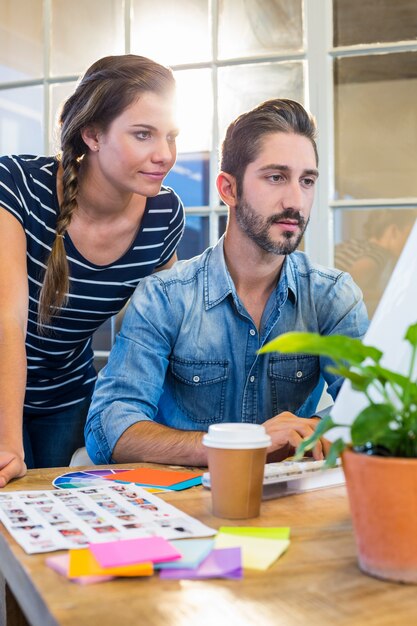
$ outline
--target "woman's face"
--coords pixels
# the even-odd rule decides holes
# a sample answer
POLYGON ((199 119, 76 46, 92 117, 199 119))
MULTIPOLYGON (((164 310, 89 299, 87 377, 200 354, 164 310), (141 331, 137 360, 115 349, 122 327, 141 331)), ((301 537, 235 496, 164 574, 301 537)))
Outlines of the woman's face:
POLYGON ((147 197, 158 195, 163 180, 176 161, 176 139, 178 132, 174 118, 174 99, 170 96, 156 94, 152 92, 145 92, 116 118, 105 132, 97 132, 97 150, 90 153, 96 172, 98 168, 106 185, 110 184, 122 193, 136 193, 147 197))

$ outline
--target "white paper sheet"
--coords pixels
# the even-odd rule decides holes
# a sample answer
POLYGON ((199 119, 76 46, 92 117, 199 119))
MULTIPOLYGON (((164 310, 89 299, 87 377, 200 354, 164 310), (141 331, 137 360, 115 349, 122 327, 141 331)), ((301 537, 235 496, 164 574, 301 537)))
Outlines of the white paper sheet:
POLYGON ((27 553, 47 552, 61 549, 80 548, 86 547, 89 543, 137 537, 158 536, 170 539, 213 536, 217 532, 134 484, 115 484, 110 486, 63 490, 0 492, 0 520, 15 539, 27 553))

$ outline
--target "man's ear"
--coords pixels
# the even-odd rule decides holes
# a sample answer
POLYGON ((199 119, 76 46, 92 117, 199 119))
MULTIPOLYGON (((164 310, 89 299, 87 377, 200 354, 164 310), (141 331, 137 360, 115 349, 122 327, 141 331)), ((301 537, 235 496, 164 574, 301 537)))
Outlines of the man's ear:
POLYGON ((99 133, 96 127, 90 126, 86 126, 81 131, 81 136, 85 144, 93 151, 97 151, 98 149, 99 137, 99 133))
POLYGON ((237 187, 236 180, 234 176, 226 172, 221 171, 217 177, 216 183, 218 192, 221 198, 226 205, 230 207, 235 207, 237 203, 237 187))

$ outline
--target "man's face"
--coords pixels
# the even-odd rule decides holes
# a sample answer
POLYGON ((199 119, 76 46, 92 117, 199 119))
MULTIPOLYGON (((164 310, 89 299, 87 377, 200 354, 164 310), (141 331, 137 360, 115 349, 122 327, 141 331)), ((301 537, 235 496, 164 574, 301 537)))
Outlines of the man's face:
POLYGON ((309 138, 292 133, 277 132, 265 135, 257 158, 247 166, 243 179, 241 195, 235 208, 237 223, 245 234, 264 251, 278 255, 285 255, 294 251, 298 246, 308 223, 314 196, 314 189, 318 174, 314 150, 309 138))

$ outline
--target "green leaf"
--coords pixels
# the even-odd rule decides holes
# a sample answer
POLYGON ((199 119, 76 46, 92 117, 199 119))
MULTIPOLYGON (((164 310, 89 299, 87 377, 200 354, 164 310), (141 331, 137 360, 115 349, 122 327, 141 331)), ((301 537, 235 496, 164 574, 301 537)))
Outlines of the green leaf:
POLYGON ((369 346, 365 346, 360 340, 340 335, 322 336, 316 333, 294 332, 290 332, 282 335, 265 344, 258 352, 260 354, 277 351, 287 353, 304 353, 322 356, 326 356, 334 360, 344 361, 349 363, 358 365, 368 358, 378 362, 382 355, 381 351, 376 348, 369 346))
POLYGON ((379 365, 369 365, 360 369, 372 379, 377 378, 380 382, 384 384, 388 382, 399 386, 404 389, 410 385, 410 381, 407 377, 400 374, 396 372, 393 372, 384 368, 379 365))
POLYGON ((410 381, 410 387, 408 388, 409 398, 409 404, 417 404, 417 383, 413 382, 410 381))
MULTIPOLYGON (((350 428, 353 446, 361 446, 367 443, 382 447, 393 456, 417 459, 417 380, 415 380, 415 367, 417 360, 417 322, 409 326, 404 339, 412 346, 408 376, 381 366, 382 352, 376 348, 364 345, 360 340, 339 335, 323 336, 313 333, 290 332, 275 338, 260 349, 259 354, 277 351, 283 353, 308 354, 326 357, 333 363, 327 366, 327 370, 349 380, 353 388, 366 396, 368 405, 356 418, 350 428), (374 402, 374 397, 367 388, 372 385, 377 390, 380 398, 378 403, 374 402)), ((312 449, 325 432, 334 426, 338 426, 329 417, 322 420, 313 434, 298 447, 296 458, 300 458, 306 452, 312 449)), ((343 440, 336 440, 330 449, 326 465, 332 465, 345 446, 343 440)))
POLYGON ((410 326, 407 330, 405 335, 405 339, 414 347, 417 347, 417 321, 416 323, 410 326))
POLYGON ((399 456, 404 457, 413 456, 413 454, 408 454, 406 448, 405 442, 407 441, 407 434, 404 429, 392 430, 388 426, 386 430, 379 434, 374 443, 383 447, 388 451, 394 456, 399 456))
POLYGON ((325 369, 330 372, 341 376, 350 380, 352 385, 353 389, 360 391, 365 391, 368 387, 373 381, 375 377, 374 375, 363 375, 355 371, 351 370, 344 366, 336 367, 329 366, 325 369))
POLYGON ((325 467, 335 467, 337 459, 341 454, 347 445, 342 438, 340 438, 335 441, 332 444, 328 454, 326 458, 325 467))
POLYGON ((375 444, 379 438, 389 427, 389 423, 395 419, 395 408, 386 404, 372 404, 361 411, 354 421, 351 427, 351 437, 353 446, 359 446, 369 442, 375 444))
POLYGON ((314 448, 317 443, 324 434, 326 432, 335 426, 335 424, 329 415, 328 415, 321 419, 312 435, 308 438, 302 441, 296 450, 295 459, 298 460, 303 457, 306 452, 314 448))

